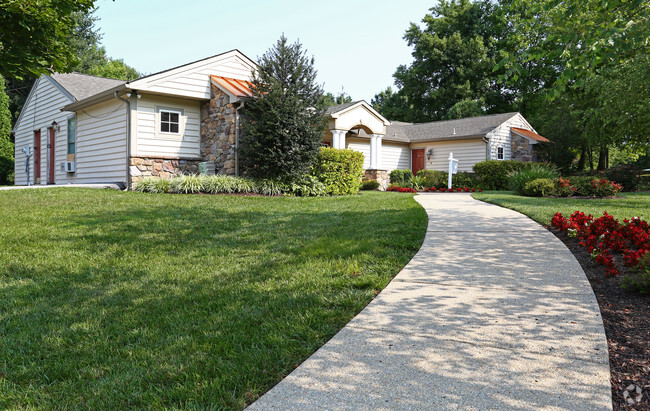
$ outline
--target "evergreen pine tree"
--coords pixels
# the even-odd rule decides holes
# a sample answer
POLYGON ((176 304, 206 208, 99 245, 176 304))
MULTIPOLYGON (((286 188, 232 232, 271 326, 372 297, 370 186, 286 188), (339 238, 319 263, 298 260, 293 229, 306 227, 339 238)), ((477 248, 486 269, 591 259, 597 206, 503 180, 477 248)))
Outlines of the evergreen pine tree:
POLYGON ((11 141, 10 137, 11 127, 11 114, 9 108, 9 98, 5 91, 5 83, 4 78, 0 75, 0 185, 4 185, 13 183, 14 160, 14 145, 11 141))
POLYGON ((308 174, 319 151, 325 125, 322 87, 316 83, 316 73, 313 57, 309 58, 299 42, 289 45, 284 35, 260 59, 258 68, 254 73, 251 87, 254 98, 247 102, 243 110, 240 156, 240 163, 247 174, 253 177, 286 180, 298 179, 308 174))

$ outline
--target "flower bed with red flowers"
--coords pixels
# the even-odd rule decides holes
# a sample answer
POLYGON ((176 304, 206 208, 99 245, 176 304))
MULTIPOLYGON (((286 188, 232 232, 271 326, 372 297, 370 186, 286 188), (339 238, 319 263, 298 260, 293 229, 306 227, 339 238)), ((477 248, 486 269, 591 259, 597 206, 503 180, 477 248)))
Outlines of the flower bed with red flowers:
POLYGON ((425 188, 421 190, 417 190, 413 188, 407 187, 401 187, 397 185, 392 185, 387 188, 387 191, 396 192, 406 193, 429 192, 436 192, 440 193, 453 192, 481 192, 484 190, 480 189, 470 188, 471 187, 453 188, 448 189, 446 188, 439 188, 433 187, 429 188, 425 188))
POLYGON ((650 252, 650 228, 648 223, 637 217, 630 219, 625 219, 622 224, 612 216, 605 212, 603 216, 595 219, 591 214, 587 215, 577 210, 568 218, 563 217, 561 213, 555 213, 550 225, 566 232, 571 237, 577 237, 580 241, 580 245, 586 248, 596 262, 606 267, 606 275, 611 276, 619 275, 619 272, 611 253, 620 253, 623 257, 624 264, 629 267, 637 267, 640 261, 645 254, 650 252))

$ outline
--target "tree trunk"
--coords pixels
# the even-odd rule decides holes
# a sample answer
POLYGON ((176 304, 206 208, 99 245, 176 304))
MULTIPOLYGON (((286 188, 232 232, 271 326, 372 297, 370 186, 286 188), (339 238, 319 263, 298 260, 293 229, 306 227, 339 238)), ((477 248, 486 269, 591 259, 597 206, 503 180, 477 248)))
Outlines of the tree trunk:
POLYGON ((598 161, 597 170, 605 170, 607 167, 607 147, 605 146, 601 146, 599 152, 599 156, 598 161))
POLYGON ((588 147, 588 155, 590 171, 593 172, 594 168, 593 157, 593 151, 591 147, 588 147))
POLYGON ((587 148, 585 144, 582 144, 581 149, 581 151, 578 163, 577 170, 580 171, 584 170, 586 162, 587 152, 587 148))

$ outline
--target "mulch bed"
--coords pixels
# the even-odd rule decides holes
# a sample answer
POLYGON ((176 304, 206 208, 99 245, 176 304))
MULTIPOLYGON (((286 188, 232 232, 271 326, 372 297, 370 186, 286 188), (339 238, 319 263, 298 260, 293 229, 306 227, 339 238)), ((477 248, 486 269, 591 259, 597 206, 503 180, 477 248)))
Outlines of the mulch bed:
POLYGON ((579 245, 579 239, 569 237, 566 233, 554 228, 549 228, 569 249, 580 263, 590 282, 598 301, 603 319, 609 350, 613 404, 614 410, 650 410, 650 296, 628 292, 620 288, 621 281, 629 271, 619 256, 613 256, 621 274, 614 277, 606 277, 604 267, 596 263, 585 248, 579 245))

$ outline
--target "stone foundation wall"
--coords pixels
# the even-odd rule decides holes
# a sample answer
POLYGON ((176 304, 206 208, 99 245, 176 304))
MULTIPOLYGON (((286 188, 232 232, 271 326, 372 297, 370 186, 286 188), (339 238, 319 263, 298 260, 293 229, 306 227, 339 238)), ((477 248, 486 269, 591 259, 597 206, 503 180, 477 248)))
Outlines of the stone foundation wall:
POLYGON ((388 188, 388 184, 390 183, 390 176, 389 172, 385 170, 367 169, 365 172, 364 179, 369 180, 376 180, 379 184, 379 190, 384 191, 388 188))
POLYGON ((234 175, 235 173, 235 159, 236 115, 235 110, 238 105, 230 103, 230 97, 211 83, 211 97, 210 101, 202 104, 201 109, 201 132, 200 155, 205 161, 214 161, 216 173, 234 175))
POLYGON ((511 147, 511 153, 512 160, 526 162, 536 161, 536 157, 534 147, 527 138, 518 135, 512 132, 511 147))
POLYGON ((181 175, 188 174, 198 174, 199 170, 198 165, 202 160, 191 160, 175 159, 147 157, 131 157, 130 162, 130 179, 132 184, 146 177, 155 176, 163 178, 170 178, 181 175))

